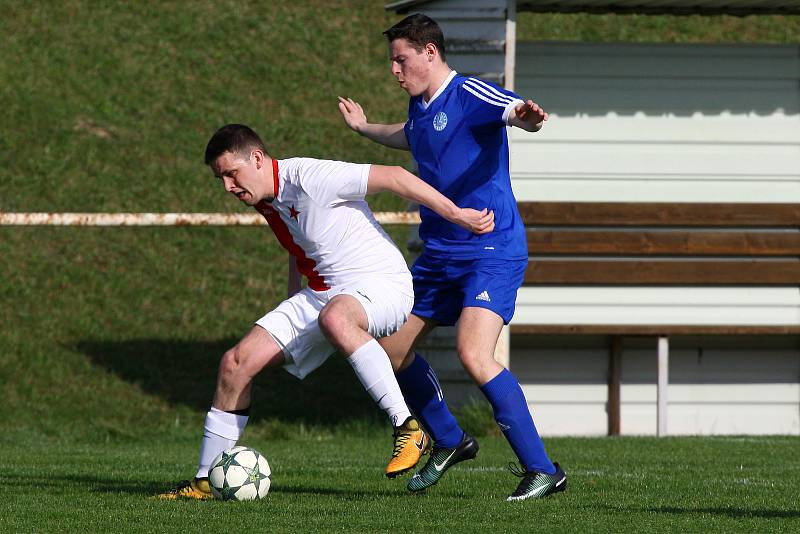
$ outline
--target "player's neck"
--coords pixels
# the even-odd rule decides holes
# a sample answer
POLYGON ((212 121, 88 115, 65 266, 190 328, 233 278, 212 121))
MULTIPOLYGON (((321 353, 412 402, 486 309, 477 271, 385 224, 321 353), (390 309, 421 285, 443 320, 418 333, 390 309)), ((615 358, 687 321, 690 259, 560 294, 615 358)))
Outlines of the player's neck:
POLYGON ((265 158, 264 171, 264 178, 267 190, 267 194, 264 200, 271 203, 277 195, 277 183, 278 181, 276 176, 277 166, 273 166, 273 158, 268 156, 265 158))
POLYGON ((423 98, 426 103, 429 103, 435 94, 436 94, 447 79, 452 71, 446 63, 443 63, 431 72, 430 83, 427 89, 423 94, 423 98))

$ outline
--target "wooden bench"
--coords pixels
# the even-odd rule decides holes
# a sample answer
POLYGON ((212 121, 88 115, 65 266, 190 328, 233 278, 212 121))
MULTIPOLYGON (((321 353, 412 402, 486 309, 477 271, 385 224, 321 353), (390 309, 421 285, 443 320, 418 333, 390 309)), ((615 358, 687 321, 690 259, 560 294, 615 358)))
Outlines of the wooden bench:
MULTIPOLYGON (((520 202, 519 209, 528 230, 529 265, 510 329, 511 334, 588 334, 609 336, 608 403, 608 430, 611 435, 620 433, 620 381, 621 337, 626 336, 652 336, 658 339, 657 435, 666 435, 669 335, 771 335, 800 334, 800 300, 795 296, 800 285, 800 204, 625 203, 520 202), (665 313, 656 321, 634 316, 630 322, 616 317, 601 306, 596 313, 589 304, 574 320, 569 317, 550 319, 546 312, 526 313, 524 291, 550 287, 550 298, 556 299, 572 290, 572 295, 607 287, 610 295, 621 295, 637 288, 682 288, 683 295, 702 294, 703 288, 721 288, 730 302, 717 307, 720 318, 700 311, 685 321, 665 313), (774 314, 760 314, 753 304, 737 305, 740 292, 744 303, 756 293, 764 306, 770 306, 771 299, 781 299, 774 314)), ((659 302, 648 302, 645 309, 657 317, 659 302)))

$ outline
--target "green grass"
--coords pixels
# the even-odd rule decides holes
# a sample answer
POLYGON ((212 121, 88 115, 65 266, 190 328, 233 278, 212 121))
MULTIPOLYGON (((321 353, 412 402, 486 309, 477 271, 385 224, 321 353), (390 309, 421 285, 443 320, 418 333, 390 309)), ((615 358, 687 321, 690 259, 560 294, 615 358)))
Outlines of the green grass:
POLYGON ((376 162, 407 163, 406 154, 380 148, 347 130, 338 113, 336 97, 341 94, 358 97, 375 120, 400 119, 407 106, 387 67, 386 47, 379 29, 389 25, 392 17, 373 2, 261 2, 248 0, 139 2, 67 0, 60 2, 11 3, 3 7, 4 32, 0 39, 0 76, 8 82, 0 90, 0 170, 0 211, 231 211, 236 203, 225 199, 201 161, 206 142, 215 129, 228 122, 246 122, 260 132, 270 152, 277 157, 306 156, 376 162))
MULTIPOLYGON (((251 123, 263 136, 271 153, 279 157, 300 155, 388 163, 408 163, 407 155, 375 145, 345 130, 336 107, 337 94, 359 98, 373 121, 403 120, 407 100, 389 73, 386 44, 380 32, 398 19, 374 0, 265 2, 252 0, 139 2, 66 0, 58 2, 13 2, 4 4, 0 62, 0 77, 11 82, 0 87, 0 211, 224 211, 242 209, 201 178, 210 176, 201 161, 205 142, 216 127, 232 121, 251 123)), ((694 17, 586 15, 519 14, 519 39, 666 42, 799 42, 800 17, 694 17)), ((385 206, 403 205, 393 200, 383 200, 385 206)))
POLYGON ((687 532, 786 532, 800 529, 796 487, 800 481, 800 459, 795 438, 689 438, 549 439, 548 447, 555 458, 564 460, 570 483, 568 491, 539 502, 505 503, 517 480, 503 468, 512 455, 502 438, 483 438, 478 459, 455 468, 425 495, 408 495, 404 479, 389 481, 381 473, 390 448, 389 436, 348 432, 324 438, 294 438, 290 440, 251 438, 244 440, 267 455, 274 471, 272 490, 264 501, 245 503, 207 502, 159 502, 148 497, 168 487, 167 481, 191 474, 198 444, 188 439, 106 444, 65 444, 55 448, 33 441, 0 445, 0 497, 4 503, 0 523, 2 531, 140 532, 185 530, 186 525, 212 532, 259 531, 282 532, 529 532, 535 528, 571 532, 606 531, 687 532))
MULTIPOLYGON (((183 228, 0 228, 0 376, 0 394, 12 418, 0 418, 0 434, 36 435, 43 439, 100 440, 122 436, 134 437, 145 432, 194 432, 210 403, 219 359, 258 318, 284 298, 286 260, 275 253, 275 238, 264 228, 183 228)), ((303 426, 334 426, 346 418, 375 418, 377 410, 345 362, 338 356, 302 383, 281 371, 257 379, 254 403, 260 408, 258 417, 270 422, 275 432, 293 432, 303 426)))
MULTIPOLYGON (((372 2, 134 2, 69 0, 53 3, 11 3, 3 6, 3 31, 0 35, 0 76, 9 81, 0 90, 0 211, 200 211, 225 212, 246 210, 222 190, 201 161, 205 142, 215 129, 226 122, 248 122, 260 132, 276 158, 300 155, 383 163, 408 163, 407 154, 378 147, 345 129, 336 106, 337 94, 357 96, 376 121, 401 117, 406 105, 387 68, 386 46, 380 32, 393 18, 372 2), (376 28, 376 32, 352 32, 351 28, 376 28)), ((286 254, 264 228, 0 228, 0 393, 19 417, 0 420, 0 430, 49 438, 133 435, 149 429, 190 428, 185 422, 208 406, 218 357, 286 294, 286 254), (84 408, 74 416, 67 408, 73 405, 84 408)), ((289 419, 292 425, 311 425, 332 393, 304 406, 313 415, 289 419)), ((405 201, 380 195, 369 200, 376 210, 404 209, 405 201)), ((282 387, 313 397, 315 383, 298 385, 283 377, 282 387)), ((266 416, 285 422, 288 414, 280 407, 266 416)), ((392 229, 399 243, 405 242, 406 230, 392 229)), ((357 411, 361 398, 341 408, 357 411)), ((258 391, 272 391, 269 381, 258 391)))
MULTIPOLYGON (((510 507, 501 501, 515 482, 501 469, 511 452, 498 438, 486 406, 468 406, 458 413, 465 426, 482 437, 483 452, 472 470, 458 471, 427 497, 406 497, 402 483, 384 481, 379 474, 389 447, 383 419, 345 363, 336 357, 302 383, 281 372, 257 378, 248 441, 266 452, 276 467, 275 490, 263 504, 157 503, 145 498, 171 480, 190 474, 220 355, 284 295, 286 255, 264 228, 22 228, 0 227, 0 388, 4 415, 0 419, 0 531, 98 531, 177 530, 191 524, 216 526, 218 530, 394 530, 405 524, 416 530, 527 530, 532 523, 579 530, 622 530, 638 525, 657 530, 797 530, 797 505, 787 497, 797 485, 797 439, 547 440, 548 446, 571 472, 571 492, 550 501, 510 507), (427 513, 444 513, 430 529, 427 513)), ((347 94, 361 101, 373 121, 403 120, 407 100, 390 75, 382 31, 398 19, 373 0, 270 2, 250 0, 147 1, 65 0, 58 2, 4 2, 0 48, 0 211, 197 211, 228 212, 246 209, 223 193, 201 161, 206 140, 219 125, 235 121, 253 124, 277 158, 298 155, 404 165, 408 154, 379 147, 345 130, 334 97, 347 94)), ((798 43, 800 17, 660 17, 522 14, 517 25, 520 39, 664 42, 798 43)), ((406 203, 387 195, 369 200, 376 210, 402 209, 406 203)), ((390 228, 398 244, 406 241, 406 229, 390 228)))

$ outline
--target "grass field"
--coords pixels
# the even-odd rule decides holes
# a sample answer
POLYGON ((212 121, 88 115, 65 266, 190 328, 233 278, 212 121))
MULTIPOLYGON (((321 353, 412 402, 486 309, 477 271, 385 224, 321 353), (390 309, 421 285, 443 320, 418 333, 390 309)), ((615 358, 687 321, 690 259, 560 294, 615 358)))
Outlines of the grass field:
MULTIPOLYGON (((497 432, 485 405, 460 409, 462 423, 481 438, 482 454, 469 468, 457 470, 427 496, 408 497, 402 483, 383 480, 380 472, 390 448, 382 418, 345 363, 336 358, 303 383, 281 373, 258 378, 246 442, 266 452, 275 469, 275 489, 264 503, 155 503, 146 497, 192 472, 197 453, 197 438, 211 395, 218 358, 260 315, 281 300, 286 288, 285 255, 269 232, 259 228, 0 228, 0 503, 0 530, 7 532, 108 531, 246 530, 295 531, 530 531, 532 524, 574 530, 799 530, 797 438, 666 439, 547 439, 548 448, 570 473, 571 491, 548 501, 510 506, 503 501, 516 482, 502 467, 512 456, 497 432)), ((335 106, 338 94, 361 100, 373 121, 403 120, 407 100, 389 73, 382 30, 398 19, 373 0, 301 0, 283 3, 250 0, 3 2, 0 46, 0 212, 233 211, 245 209, 221 192, 201 160, 206 138, 223 122, 248 122, 261 132, 277 158, 298 155, 405 165, 408 154, 381 148, 345 130, 335 106)), ((519 14, 520 40, 798 43, 800 17, 663 17, 519 14)), ((385 195, 370 200, 376 210, 403 209, 404 202, 385 195)), ((404 228, 389 229, 399 244, 406 240, 404 228)))
POLYGON ((180 531, 231 532, 529 532, 540 529, 570 532, 732 532, 788 532, 800 530, 796 488, 800 482, 800 462, 796 440, 788 438, 690 438, 548 439, 552 456, 566 462, 570 486, 567 492, 541 501, 504 502, 517 481, 503 468, 512 455, 503 439, 484 437, 478 458, 453 470, 425 495, 409 495, 405 489, 405 478, 391 481, 382 477, 381 468, 390 448, 388 435, 350 431, 323 438, 259 439, 244 440, 268 455, 274 472, 272 489, 264 501, 244 503, 208 502, 162 502, 149 498, 175 476, 190 475, 198 443, 189 439, 107 444, 75 443, 53 447, 34 442, 0 446, 1 508, 0 529, 9 532, 176 532, 180 531))

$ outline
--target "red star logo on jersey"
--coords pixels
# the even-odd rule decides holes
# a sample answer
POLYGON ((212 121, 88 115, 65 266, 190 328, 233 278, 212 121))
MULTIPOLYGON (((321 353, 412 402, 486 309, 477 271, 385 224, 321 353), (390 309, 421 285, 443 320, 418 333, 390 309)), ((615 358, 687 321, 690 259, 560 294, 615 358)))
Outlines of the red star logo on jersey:
POLYGON ((293 204, 290 208, 290 217, 296 219, 294 220, 298 220, 298 216, 300 212, 295 209, 294 205, 293 204))

